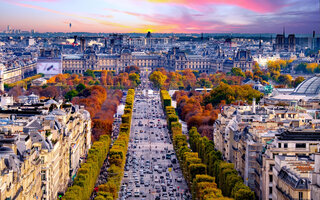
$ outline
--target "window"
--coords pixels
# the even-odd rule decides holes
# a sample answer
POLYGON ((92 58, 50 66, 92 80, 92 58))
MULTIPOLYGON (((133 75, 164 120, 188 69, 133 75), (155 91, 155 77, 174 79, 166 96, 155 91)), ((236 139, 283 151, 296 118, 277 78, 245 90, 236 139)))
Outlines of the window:
POLYGON ((296 148, 306 148, 306 144, 304 143, 296 143, 296 148))
POLYGON ((278 143, 278 148, 281 148, 281 143, 278 143))
POLYGON ((288 144, 286 143, 284 143, 284 148, 288 148, 288 144))
POLYGON ((269 166, 270 169, 268 170, 272 171, 273 170, 273 166, 275 165, 271 164, 269 166))
POLYGON ((273 182, 273 175, 269 175, 269 182, 273 182))
POLYGON ((41 164, 44 164, 44 157, 42 155, 41 160, 41 164))
POLYGON ((299 200, 302 200, 303 198, 303 192, 299 192, 299 200))
POLYGON ((41 179, 42 181, 46 181, 46 172, 47 171, 43 170, 41 172, 41 179))
POLYGON ((272 194, 272 187, 269 187, 269 194, 272 194))

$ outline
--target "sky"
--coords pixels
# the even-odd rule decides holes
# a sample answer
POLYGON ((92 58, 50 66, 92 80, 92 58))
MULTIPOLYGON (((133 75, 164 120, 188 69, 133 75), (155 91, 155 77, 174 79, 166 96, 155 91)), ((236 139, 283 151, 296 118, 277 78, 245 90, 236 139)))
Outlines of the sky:
POLYGON ((115 32, 122 33, 137 32, 141 33, 149 31, 156 33, 236 33, 281 33, 285 25, 286 33, 309 34, 315 29, 318 34, 320 31, 320 8, 319 4, 320 0, 0 0, 0 30, 6 30, 8 25, 14 29, 29 30, 33 29, 38 32, 101 32, 108 33, 115 32), (69 27, 70 22, 73 25, 69 27))

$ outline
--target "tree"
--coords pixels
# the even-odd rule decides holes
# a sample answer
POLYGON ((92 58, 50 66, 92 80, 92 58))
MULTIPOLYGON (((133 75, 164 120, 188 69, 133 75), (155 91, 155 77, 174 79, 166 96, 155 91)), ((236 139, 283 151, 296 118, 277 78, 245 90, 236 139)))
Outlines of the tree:
POLYGON ((311 73, 315 73, 316 69, 318 68, 318 64, 316 63, 311 63, 307 64, 307 66, 306 68, 307 72, 311 74, 311 73))
POLYGON ((201 87, 210 88, 212 87, 212 83, 208 80, 203 78, 199 80, 198 83, 201 87))
POLYGON ((89 70, 87 70, 84 72, 84 76, 90 76, 94 78, 95 78, 95 75, 93 70, 88 69, 89 70))
POLYGON ((293 86, 296 87, 305 80, 305 78, 301 76, 297 77, 294 81, 293 86))
POLYGON ((249 79, 253 79, 253 73, 250 71, 246 71, 245 73, 245 77, 249 79))
POLYGON ((235 76, 245 77, 245 73, 239 68, 235 67, 233 67, 231 71, 231 73, 235 76))
POLYGON ((220 85, 214 88, 213 89, 210 93, 210 97, 209 95, 208 98, 205 99, 205 104, 210 103, 215 106, 215 105, 219 104, 222 100, 226 100, 227 104, 229 104, 235 100, 235 92, 231 86, 227 84, 221 82, 220 85))
POLYGON ((125 72, 129 73, 127 74, 134 73, 139 74, 140 72, 140 68, 136 66, 128 66, 125 68, 125 72))
POLYGON ((130 73, 129 76, 129 80, 133 82, 135 87, 137 85, 140 84, 140 75, 136 73, 130 73))
POLYGON ((307 73, 306 67, 307 69, 307 63, 301 63, 295 67, 295 71, 298 72, 303 73, 307 73))
POLYGON ((76 90, 79 92, 83 91, 86 87, 84 84, 81 83, 76 86, 76 90))
POLYGON ((284 84, 288 86, 290 86, 292 81, 292 76, 290 75, 280 75, 278 79, 279 83, 284 84))
POLYGON ((159 71, 154 71, 150 76, 150 81, 153 82, 154 86, 158 88, 161 88, 164 84, 167 78, 168 77, 161 72, 159 71))
POLYGON ((66 93, 65 98, 66 100, 71 101, 73 97, 77 96, 78 95, 78 91, 77 91, 73 89, 73 90, 70 91, 66 93))

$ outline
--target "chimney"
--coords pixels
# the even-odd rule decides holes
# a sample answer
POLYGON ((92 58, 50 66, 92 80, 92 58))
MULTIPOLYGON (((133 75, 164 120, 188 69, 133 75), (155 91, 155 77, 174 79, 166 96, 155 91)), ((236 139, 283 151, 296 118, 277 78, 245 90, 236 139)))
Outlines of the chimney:
POLYGON ((255 114, 256 112, 256 100, 257 99, 253 98, 252 103, 252 113, 255 114))

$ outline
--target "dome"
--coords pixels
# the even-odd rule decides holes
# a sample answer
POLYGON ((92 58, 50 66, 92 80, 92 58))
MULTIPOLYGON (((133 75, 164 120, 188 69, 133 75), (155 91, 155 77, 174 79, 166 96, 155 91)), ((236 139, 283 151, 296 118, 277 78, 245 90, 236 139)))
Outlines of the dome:
POLYGON ((293 93, 293 94, 300 95, 305 95, 312 96, 320 94, 320 75, 318 75, 313 77, 312 77, 304 81, 297 86, 293 93))

